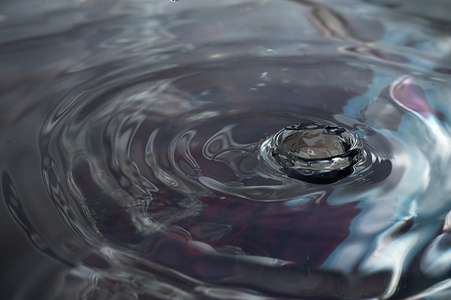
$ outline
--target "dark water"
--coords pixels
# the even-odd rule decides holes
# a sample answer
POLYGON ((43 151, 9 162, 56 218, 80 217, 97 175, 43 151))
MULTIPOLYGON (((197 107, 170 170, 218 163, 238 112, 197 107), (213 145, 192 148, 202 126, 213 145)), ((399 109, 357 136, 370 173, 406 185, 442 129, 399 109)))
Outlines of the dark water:
POLYGON ((451 5, 444 1, 421 2, 383 1, 78 1, 4 1, 0 6, 0 149, 2 238, 0 299, 451 299, 451 182, 450 178, 451 122, 451 5))

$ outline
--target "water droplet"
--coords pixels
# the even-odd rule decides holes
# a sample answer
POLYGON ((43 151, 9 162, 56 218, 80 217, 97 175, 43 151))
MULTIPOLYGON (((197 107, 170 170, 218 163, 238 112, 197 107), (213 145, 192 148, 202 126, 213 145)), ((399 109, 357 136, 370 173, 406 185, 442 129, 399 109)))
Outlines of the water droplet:
POLYGON ((313 183, 330 183, 335 182, 352 173, 352 166, 361 160, 361 156, 363 144, 360 138, 357 134, 342 127, 311 123, 304 123, 296 125, 290 126, 283 129, 270 138, 269 154, 279 167, 285 173, 290 177, 313 183))

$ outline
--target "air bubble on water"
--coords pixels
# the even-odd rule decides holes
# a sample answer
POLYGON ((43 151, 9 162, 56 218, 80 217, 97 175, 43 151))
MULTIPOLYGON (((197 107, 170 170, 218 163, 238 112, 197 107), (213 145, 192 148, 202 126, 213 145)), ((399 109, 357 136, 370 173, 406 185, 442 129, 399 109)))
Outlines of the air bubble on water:
POLYGON ((352 166, 362 159, 362 152, 363 144, 360 138, 357 134, 342 127, 311 123, 304 123, 286 127, 269 138, 269 142, 263 143, 262 152, 268 152, 267 159, 271 160, 277 168, 286 174, 290 177, 309 182, 320 183, 331 183, 343 178, 352 173, 352 166))

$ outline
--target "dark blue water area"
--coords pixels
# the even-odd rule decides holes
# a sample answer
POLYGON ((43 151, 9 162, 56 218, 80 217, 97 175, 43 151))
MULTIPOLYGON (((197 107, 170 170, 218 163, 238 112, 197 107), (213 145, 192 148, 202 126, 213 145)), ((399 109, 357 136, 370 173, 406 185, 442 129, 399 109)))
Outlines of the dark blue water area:
POLYGON ((451 299, 451 182, 449 172, 451 165, 451 5, 446 1, 265 1, 161 0, 117 1, 80 0, 76 1, 3 1, 0 5, 0 240, 0 299, 442 299, 451 299))

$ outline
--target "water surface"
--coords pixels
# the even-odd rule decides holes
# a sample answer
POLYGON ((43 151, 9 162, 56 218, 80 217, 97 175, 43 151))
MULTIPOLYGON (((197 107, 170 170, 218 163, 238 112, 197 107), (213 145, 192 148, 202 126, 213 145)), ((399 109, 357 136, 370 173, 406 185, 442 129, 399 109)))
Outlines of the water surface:
POLYGON ((450 265, 451 183, 449 176, 451 140, 450 121, 451 71, 450 4, 434 0, 425 8, 423 2, 373 1, 92 1, 3 2, 0 17, 0 131, 2 227, 2 274, 0 298, 25 299, 38 296, 47 299, 446 299, 451 297, 450 265), (289 144, 276 142, 282 130, 309 129, 289 144), (354 138, 358 151, 339 139, 346 135, 354 138))

